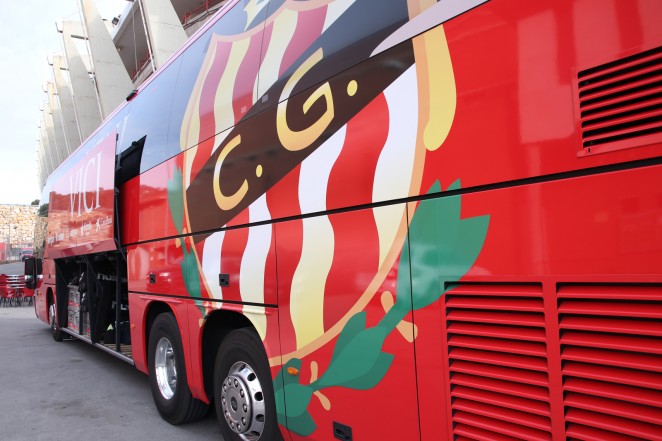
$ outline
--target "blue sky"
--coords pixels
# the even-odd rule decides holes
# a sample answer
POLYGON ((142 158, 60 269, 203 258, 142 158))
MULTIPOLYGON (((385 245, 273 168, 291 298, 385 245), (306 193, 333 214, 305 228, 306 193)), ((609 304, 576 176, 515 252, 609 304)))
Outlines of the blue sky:
MULTIPOLYGON (((0 114, 0 204, 28 204, 41 196, 37 175, 36 153, 38 133, 38 123, 41 119, 40 104, 47 99, 42 87, 44 82, 53 80, 47 57, 54 53, 61 53, 61 41, 55 23, 63 18, 75 20, 78 16, 78 0, 22 0, 3 3, 4 22, 0 29, 0 102, 3 108, 0 114)), ((101 16, 108 19, 122 12, 127 3, 126 0, 95 0, 101 16)))

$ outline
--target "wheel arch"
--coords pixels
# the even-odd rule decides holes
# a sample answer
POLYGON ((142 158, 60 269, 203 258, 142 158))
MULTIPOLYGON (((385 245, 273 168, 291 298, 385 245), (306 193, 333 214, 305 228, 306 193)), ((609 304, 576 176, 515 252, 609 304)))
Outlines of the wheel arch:
POLYGON ((144 316, 147 324, 145 333, 148 337, 148 347, 147 363, 150 386, 155 404, 162 418, 174 425, 182 424, 200 419, 208 412, 209 403, 196 397, 192 392, 190 382, 192 370, 190 348, 188 344, 187 326, 190 318, 186 316, 187 304, 182 302, 170 304, 157 301, 148 308, 144 316), (156 370, 158 358, 155 354, 161 353, 160 348, 171 351, 170 359, 172 364, 168 368, 166 358, 161 359, 161 368, 165 367, 168 373, 156 370), (173 377, 172 389, 168 388, 170 394, 164 393, 164 381, 170 384, 173 377), (166 346, 161 346, 163 341, 166 346))
MULTIPOLYGON (((143 345, 144 351, 143 356, 145 361, 147 361, 149 356, 148 351, 149 351, 148 344, 152 325, 157 316, 164 313, 171 313, 175 316, 175 320, 180 323, 174 310, 165 302, 157 301, 153 301, 148 304, 144 314, 144 319, 143 323, 145 324, 143 336, 143 345)), ((180 325, 179 324, 181 330, 181 323, 180 325)), ((145 363, 146 367, 147 363, 145 363)))
POLYGON ((201 361, 205 393, 211 402, 213 399, 213 388, 214 366, 217 353, 223 339, 233 330, 243 328, 247 328, 256 329, 250 319, 242 313, 236 311, 223 309, 215 311, 208 315, 205 320, 204 327, 202 331, 201 350, 202 357, 201 361))
MULTIPOLYGON (((51 304, 55 304, 56 298, 55 293, 53 287, 49 286, 46 290, 46 303, 45 308, 46 306, 46 319, 47 323, 50 323, 50 306, 51 304)), ((56 308, 57 310, 57 306, 56 304, 56 308)))

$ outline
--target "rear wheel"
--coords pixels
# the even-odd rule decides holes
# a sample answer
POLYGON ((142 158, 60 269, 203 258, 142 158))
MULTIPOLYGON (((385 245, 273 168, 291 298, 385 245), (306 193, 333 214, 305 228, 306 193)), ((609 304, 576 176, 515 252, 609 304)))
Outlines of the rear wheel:
POLYGON ((62 333, 57 322, 56 305, 51 297, 49 300, 48 312, 49 318, 49 323, 51 328, 52 336, 55 341, 61 342, 63 339, 62 333))
POLYGON ((187 381, 183 347, 179 330, 175 317, 169 313, 159 315, 155 320, 150 330, 148 356, 149 376, 152 393, 156 407, 163 419, 175 425, 197 420, 203 417, 208 409, 208 405, 192 397, 187 381))
POLYGON ((214 374, 214 398, 216 411, 221 427, 223 439, 227 441, 261 441, 283 440, 278 427, 275 407, 274 392, 267 358, 260 339, 253 329, 244 328, 233 331, 225 338, 221 344, 216 358, 214 374))

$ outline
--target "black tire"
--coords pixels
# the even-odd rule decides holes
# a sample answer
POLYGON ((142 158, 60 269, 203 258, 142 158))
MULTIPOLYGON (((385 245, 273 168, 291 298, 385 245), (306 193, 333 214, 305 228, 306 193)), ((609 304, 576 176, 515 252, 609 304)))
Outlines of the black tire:
MULTIPOLYGON (((188 386, 184 356, 178 324, 173 314, 168 313, 158 315, 152 325, 149 337, 148 348, 148 357, 149 379, 154 402, 159 413, 163 419, 174 425, 195 421, 205 416, 209 408, 207 404, 193 397, 188 386), (165 356, 174 367, 174 384, 160 385, 158 381, 155 362, 159 348, 163 350, 164 346, 170 345, 169 356, 161 355, 161 359, 165 356)), ((160 378, 164 378, 167 368, 160 370, 160 378)))
POLYGON ((283 440, 277 422, 273 385, 267 357, 260 339, 255 331, 249 327, 231 331, 220 344, 214 367, 214 399, 216 411, 221 428, 222 439, 226 441, 272 441, 283 440), (247 420, 238 430, 243 433, 241 437, 230 425, 232 421, 239 421, 245 415, 247 420), (241 412, 244 404, 248 405, 248 412, 241 412))
POLYGON ((63 341, 63 336, 61 331, 57 322, 57 317, 56 306, 52 298, 49 298, 48 306, 49 324, 51 328, 52 337, 55 341, 59 342, 63 341))

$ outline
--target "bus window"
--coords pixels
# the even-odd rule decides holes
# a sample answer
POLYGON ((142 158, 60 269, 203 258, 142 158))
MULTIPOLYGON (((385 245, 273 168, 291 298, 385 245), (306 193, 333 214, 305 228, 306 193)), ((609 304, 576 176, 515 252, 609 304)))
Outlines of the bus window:
POLYGON ((327 3, 323 2, 316 8, 303 8, 296 2, 286 2, 278 0, 269 3, 269 14, 263 47, 263 58, 260 74, 258 94, 269 107, 288 97, 280 92, 296 71, 301 71, 302 66, 309 66, 294 88, 291 94, 295 94, 323 81, 369 58, 374 50, 384 39, 409 20, 406 1, 348 1, 327 3), (305 27, 296 23, 306 23, 305 27))
POLYGON ((259 64, 263 22, 266 12, 265 1, 263 6, 256 9, 251 0, 241 0, 223 15, 180 56, 182 64, 173 97, 168 139, 169 156, 196 145, 233 126, 247 114, 253 105, 253 96, 259 64))
POLYGON ((128 119, 121 139, 120 152, 124 151, 139 144, 142 148, 142 156, 140 167, 141 173, 168 159, 166 147, 168 133, 167 128, 172 100, 172 91, 174 90, 181 60, 176 60, 161 72, 134 98, 128 107, 128 119))

